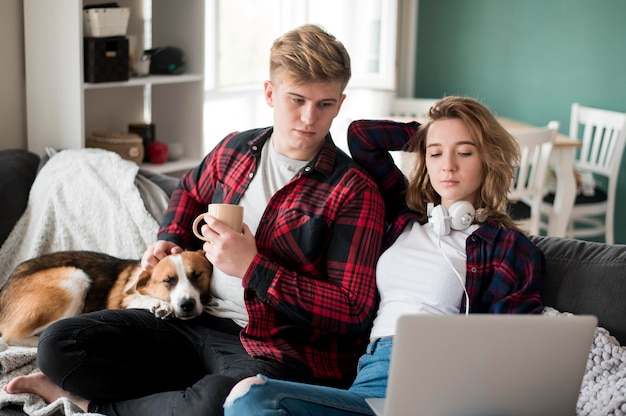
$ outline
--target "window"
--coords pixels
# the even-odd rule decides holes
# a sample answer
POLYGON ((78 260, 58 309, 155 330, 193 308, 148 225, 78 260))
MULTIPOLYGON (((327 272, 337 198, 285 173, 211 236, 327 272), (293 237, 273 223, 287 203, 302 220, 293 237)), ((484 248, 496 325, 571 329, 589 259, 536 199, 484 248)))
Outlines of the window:
POLYGON ((398 0, 206 0, 206 19, 207 37, 206 41, 205 146, 210 148, 225 135, 232 131, 272 124, 271 113, 263 98, 262 84, 268 77, 268 67, 269 53, 273 40, 286 31, 305 23, 318 23, 343 42, 350 54, 352 63, 352 77, 348 89, 363 89, 385 91, 394 91, 396 83, 396 40, 398 0))
POLYGON ((205 66, 209 70, 206 79, 210 82, 206 85, 213 89, 224 89, 249 85, 258 87, 266 78, 269 47, 276 36, 276 27, 271 23, 279 10, 275 7, 282 2, 274 0, 218 0, 207 4, 213 4, 214 9, 207 8, 207 13, 215 13, 216 36, 214 40, 215 53, 206 55, 211 61, 205 66))

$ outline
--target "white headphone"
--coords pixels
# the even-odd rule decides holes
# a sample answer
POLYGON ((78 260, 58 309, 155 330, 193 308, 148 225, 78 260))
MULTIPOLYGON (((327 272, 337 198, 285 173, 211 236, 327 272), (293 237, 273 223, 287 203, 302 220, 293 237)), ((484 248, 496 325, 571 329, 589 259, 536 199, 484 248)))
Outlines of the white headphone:
MULTIPOLYGON (((427 207, 429 219, 428 224, 433 227, 438 237, 449 234, 451 229, 458 230, 463 230, 469 227, 473 222, 476 216, 476 212, 472 204, 466 201, 457 201, 452 204, 448 210, 442 205, 433 206, 430 202, 427 207)), ((443 257, 452 269, 457 277, 463 289, 466 301, 465 308, 465 315, 469 315, 470 305, 470 299, 464 282, 461 276, 452 263, 441 246, 441 241, 439 237, 438 241, 443 257)))
POLYGON ((442 205, 433 206, 430 202, 427 207, 429 219, 428 222, 434 229, 438 236, 447 235, 451 232, 451 229, 458 230, 463 230, 469 227, 474 221, 476 214, 474 207, 469 201, 457 201, 452 204, 448 210, 442 205))

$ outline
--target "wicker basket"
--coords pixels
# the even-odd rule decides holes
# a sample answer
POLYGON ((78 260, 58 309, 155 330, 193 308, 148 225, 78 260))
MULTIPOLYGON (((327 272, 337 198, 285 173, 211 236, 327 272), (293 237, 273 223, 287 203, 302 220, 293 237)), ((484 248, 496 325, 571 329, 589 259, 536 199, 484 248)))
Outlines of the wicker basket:
POLYGON ((117 7, 115 8, 92 8, 83 11, 83 29, 85 37, 102 37, 125 36, 127 31, 130 15, 130 7, 117 7))
POLYGON ((143 139, 139 135, 130 133, 104 132, 92 132, 91 137, 86 138, 86 147, 99 148, 115 152, 124 159, 132 161, 138 164, 142 163, 144 155, 143 139))

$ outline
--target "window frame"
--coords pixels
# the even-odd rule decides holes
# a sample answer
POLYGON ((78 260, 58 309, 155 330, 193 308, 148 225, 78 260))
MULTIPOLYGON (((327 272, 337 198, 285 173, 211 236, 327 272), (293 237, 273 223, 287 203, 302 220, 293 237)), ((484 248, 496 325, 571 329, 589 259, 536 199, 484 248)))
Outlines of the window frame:
MULTIPOLYGON (((380 70, 376 73, 367 73, 358 70, 360 63, 352 61, 352 76, 349 87, 388 90, 396 90, 396 69, 398 6, 399 0, 371 0, 380 3, 381 19, 378 59, 380 70)), ((206 12, 205 21, 206 26, 205 35, 205 91, 215 93, 232 91, 237 92, 244 90, 258 90, 258 83, 221 87, 218 84, 219 35, 218 12, 219 2, 229 0, 206 0, 205 7, 206 12)), ((274 0, 279 4, 278 13, 273 26, 268 24, 268 30, 272 30, 275 37, 293 28, 310 21, 310 7, 316 7, 315 0, 274 0)), ((350 51, 350 41, 341 39, 341 36, 337 35, 340 40, 344 41, 346 48, 350 51)), ((327 28, 332 33, 333 29, 327 28)))

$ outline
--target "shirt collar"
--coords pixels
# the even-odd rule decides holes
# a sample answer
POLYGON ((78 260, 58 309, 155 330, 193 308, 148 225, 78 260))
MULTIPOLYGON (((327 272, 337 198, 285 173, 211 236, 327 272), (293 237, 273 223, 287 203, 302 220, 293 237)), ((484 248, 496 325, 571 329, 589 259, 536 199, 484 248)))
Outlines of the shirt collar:
MULTIPOLYGON (((330 133, 327 133, 323 146, 307 166, 311 166, 313 169, 318 171, 328 177, 332 174, 336 160, 338 149, 333 140, 330 133)), ((260 155, 262 147, 267 143, 273 132, 273 128, 269 127, 260 131, 258 135, 251 139, 248 143, 252 152, 256 154, 260 155)))
POLYGON ((496 221, 491 219, 480 225, 480 227, 472 234, 481 238, 490 244, 494 244, 496 239, 498 235, 504 228, 496 221))

